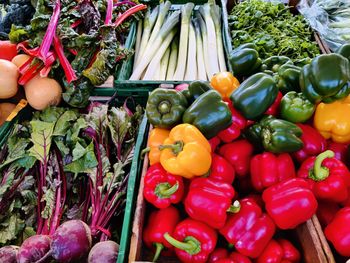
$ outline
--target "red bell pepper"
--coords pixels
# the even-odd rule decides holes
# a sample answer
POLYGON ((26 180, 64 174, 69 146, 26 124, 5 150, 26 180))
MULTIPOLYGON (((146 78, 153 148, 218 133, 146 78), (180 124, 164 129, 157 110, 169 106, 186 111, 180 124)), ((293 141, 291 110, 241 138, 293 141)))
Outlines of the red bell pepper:
POLYGON ((176 226, 180 221, 180 215, 177 209, 172 206, 159 210, 153 211, 149 216, 148 222, 147 226, 143 229, 143 239, 146 246, 151 249, 155 249, 155 253, 153 261, 157 260, 161 252, 164 254, 169 251, 173 249, 172 245, 167 242, 164 238, 164 234, 167 233, 172 234, 176 226), (166 250, 162 250, 165 248, 166 250))
POLYGON ((229 257, 229 253, 227 249, 221 248, 216 248, 210 255, 208 260, 207 263, 213 263, 218 261, 219 260, 224 259, 229 257))
POLYGON ((235 171, 233 167, 227 160, 220 156, 216 154, 212 154, 212 162, 209 177, 207 177, 216 180, 221 181, 230 184, 232 184, 235 178, 235 171))
POLYGON ((280 239, 276 240, 272 239, 258 258, 256 262, 257 263, 283 263, 287 262, 292 263, 301 261, 300 260, 300 253, 291 242, 285 239, 280 239))
POLYGON ((318 202, 317 217, 322 227, 325 228, 334 218, 336 213, 339 211, 340 207, 337 203, 333 202, 325 201, 320 201, 318 202))
POLYGON ((275 154, 268 152, 264 152, 264 153, 256 155, 251 159, 250 168, 251 178, 253 187, 258 191, 261 191, 270 186, 287 179, 296 177, 296 175, 293 161, 288 153, 279 154, 275 154))
POLYGON ((209 258, 208 263, 251 263, 251 260, 247 257, 237 252, 232 252, 230 255, 229 253, 226 249, 222 248, 216 248, 213 253, 212 252, 209 258))
POLYGON ((229 161, 234 168, 237 176, 242 177, 248 175, 250 170, 250 161, 253 155, 254 147, 248 140, 242 139, 223 145, 219 150, 219 154, 229 161))
POLYGON ((165 170, 160 163, 158 163, 149 167, 149 168, 144 178, 144 189, 143 193, 146 200, 153 205, 158 208, 165 208, 173 204, 179 203, 182 199, 184 194, 184 185, 183 180, 181 176, 174 175, 167 172, 165 170))
POLYGON ((265 203, 265 207, 267 212, 271 217, 277 226, 282 229, 292 229, 311 218, 316 213, 317 207, 317 201, 313 193, 310 188, 310 184, 305 179, 299 178, 293 178, 279 183, 266 189, 263 193, 262 197, 265 203))
POLYGON ((282 97, 283 97, 283 94, 280 92, 278 92, 277 96, 274 102, 267 110, 264 114, 266 115, 270 115, 277 116, 279 113, 279 109, 282 97))
MULTIPOLYGON (((236 252, 232 252, 229 257, 231 259, 232 259, 231 263, 251 263, 252 261, 247 257, 241 254, 236 252)), ((220 263, 219 261, 218 263, 220 263)))
POLYGON ((217 235, 216 231, 205 224, 195 220, 187 218, 178 224, 173 232, 172 236, 168 233, 165 234, 164 237, 167 241, 175 247, 175 252, 179 260, 186 263, 188 262, 194 263, 205 262, 208 260, 210 253, 214 251, 217 241, 217 235))
POLYGON ((299 262, 301 258, 301 254, 300 253, 294 245, 289 241, 285 239, 277 239, 277 241, 281 246, 282 247, 284 256, 283 257, 282 263, 293 262, 299 262))
POLYGON ((213 228, 219 228, 223 227, 226 221, 227 217, 227 212, 231 211, 235 211, 236 207, 231 207, 233 198, 235 194, 234 188, 229 184, 208 178, 197 178, 191 181, 189 190, 184 202, 185 209, 188 215, 192 218, 207 224, 208 225, 213 228))
POLYGON ((297 124, 302 130, 302 134, 301 139, 304 145, 302 149, 298 151, 293 153, 293 157, 301 164, 304 161, 309 157, 311 156, 315 156, 322 152, 326 150, 326 148, 327 144, 325 139, 316 129, 309 125, 305 124, 297 124))
POLYGON ((231 142, 236 139, 240 136, 242 130, 246 127, 247 121, 233 106, 231 100, 227 99, 224 101, 227 102, 229 107, 232 114, 232 122, 231 126, 226 129, 219 132, 218 136, 223 142, 227 143, 231 142))
POLYGON ((334 152, 328 150, 315 157, 310 157, 304 161, 300 168, 298 172, 298 177, 307 178, 312 186, 313 191, 317 199, 319 199, 337 202, 342 202, 348 198, 348 188, 350 185, 350 173, 346 166, 340 161, 334 158, 334 152))
POLYGON ((217 136, 214 137, 208 140, 209 143, 211 147, 212 152, 215 152, 217 148, 221 142, 220 138, 217 136))
POLYGON ((330 140, 327 143, 327 149, 333 151, 335 154, 334 158, 335 158, 341 161, 346 165, 349 167, 350 165, 349 145, 350 144, 341 143, 337 143, 330 140))
POLYGON ((333 220, 325 229, 325 235, 327 239, 331 242, 338 253, 343 256, 348 257, 350 256, 350 207, 345 207, 338 211, 333 220))
POLYGON ((262 252, 275 233, 275 225, 270 217, 264 213, 258 205, 250 199, 242 199, 240 202, 240 208, 239 212, 229 215, 225 225, 219 231, 229 243, 233 244, 236 249, 240 254, 253 258, 257 258, 262 252))

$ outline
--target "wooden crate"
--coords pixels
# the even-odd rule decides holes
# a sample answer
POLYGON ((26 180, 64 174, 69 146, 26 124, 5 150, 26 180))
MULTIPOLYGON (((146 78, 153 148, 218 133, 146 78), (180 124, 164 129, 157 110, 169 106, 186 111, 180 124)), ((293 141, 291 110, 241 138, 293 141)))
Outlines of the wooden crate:
MULTIPOLYGON (((316 216, 312 216, 314 217, 298 227, 294 232, 296 239, 299 242, 303 258, 304 263, 336 263, 333 256, 330 248, 325 238, 320 225, 316 216)), ((144 247, 142 240, 142 231, 144 224, 147 205, 143 197, 144 182, 144 177, 148 168, 148 155, 146 155, 144 160, 140 185, 138 194, 136 207, 132 230, 130 249, 128 262, 150 262, 152 258, 152 254, 144 247)), ((168 258, 164 259, 160 258, 157 262, 180 262, 173 258, 168 258)))

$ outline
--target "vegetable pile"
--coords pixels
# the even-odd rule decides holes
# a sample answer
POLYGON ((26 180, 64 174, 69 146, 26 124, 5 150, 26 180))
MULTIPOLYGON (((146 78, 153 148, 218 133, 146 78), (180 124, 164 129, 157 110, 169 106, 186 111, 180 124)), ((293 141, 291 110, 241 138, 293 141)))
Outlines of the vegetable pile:
POLYGON ((214 0, 210 0, 205 4, 200 6, 198 10, 194 10, 194 3, 188 3, 182 6, 181 10, 171 11, 171 3, 167 1, 154 8, 148 10, 143 21, 139 21, 138 25, 133 70, 130 80, 194 80, 198 79, 203 80, 208 80, 216 73, 222 71, 226 71, 226 64, 221 29, 221 16, 220 7, 216 5, 214 0))
POLYGON ((138 128, 142 115, 142 108, 138 105, 133 113, 125 106, 118 108, 94 102, 82 113, 71 109, 59 107, 51 107, 41 112, 36 112, 31 120, 16 125, 6 144, 1 148, 0 204, 0 241, 1 247, 0 254, 14 252, 7 245, 11 244, 20 246, 16 256, 18 262, 44 262, 49 258, 62 262, 75 262, 79 259, 87 257, 91 247, 96 244, 89 254, 89 262, 102 262, 103 257, 111 257, 107 262, 115 262, 118 252, 118 245, 114 242, 106 240, 113 239, 117 241, 116 237, 121 229, 111 221, 120 222, 125 200, 126 189, 138 128))
POLYGON ((143 242, 153 253, 155 261, 160 257, 175 255, 182 262, 300 262, 302 254, 286 230, 294 229, 318 214, 328 240, 342 257, 350 257, 350 179, 349 162, 350 124, 349 120, 350 98, 350 61, 339 54, 320 55, 297 66, 289 57, 277 56, 261 59, 253 43, 243 45, 232 53, 230 62, 234 68, 240 68, 241 78, 245 80, 240 84, 232 74, 227 72, 218 73, 211 79, 210 84, 200 81, 180 85, 174 90, 158 88, 150 94, 146 108, 147 119, 154 127, 149 136, 147 151, 150 165, 143 178, 144 182, 143 195, 150 208, 143 232, 143 242), (240 56, 247 55, 240 60, 233 57, 238 52, 243 52, 240 56), (243 61, 248 64, 241 68, 237 65, 243 61))
POLYGON ((231 32, 232 42, 234 49, 244 43, 254 43, 257 47, 258 52, 263 59, 273 55, 284 55, 293 60, 303 59, 308 57, 312 58, 319 54, 319 49, 314 41, 312 41, 312 32, 305 19, 300 15, 294 15, 289 11, 289 7, 281 3, 271 2, 266 2, 262 0, 246 0, 234 6, 229 17, 229 24, 231 32))
MULTIPOLYGON (((138 12, 148 7, 131 1, 124 1, 117 3, 109 0, 99 1, 80 1, 77 5, 76 1, 64 0, 49 1, 41 0, 36 2, 34 15, 29 25, 13 24, 8 38, 14 43, 18 43, 17 49, 29 56, 19 68, 18 84, 25 86, 39 78, 52 78, 64 92, 62 96, 65 102, 74 107, 84 108, 88 103, 88 98, 93 87, 103 84, 109 76, 113 74, 117 65, 134 52, 123 47, 130 23, 126 20, 130 17, 139 18, 138 12)), ((37 83, 32 86, 44 86, 43 90, 38 91, 45 100, 45 94, 51 87, 50 83, 37 83)), ((36 109, 44 108, 32 106, 36 109)))
POLYGON ((305 0, 302 0, 298 5, 298 9, 303 16, 307 19, 312 28, 316 30, 326 42, 333 51, 337 49, 343 44, 350 42, 350 30, 349 26, 350 22, 350 2, 346 0, 336 0, 332 1, 324 0, 315 0, 310 2, 305 0))

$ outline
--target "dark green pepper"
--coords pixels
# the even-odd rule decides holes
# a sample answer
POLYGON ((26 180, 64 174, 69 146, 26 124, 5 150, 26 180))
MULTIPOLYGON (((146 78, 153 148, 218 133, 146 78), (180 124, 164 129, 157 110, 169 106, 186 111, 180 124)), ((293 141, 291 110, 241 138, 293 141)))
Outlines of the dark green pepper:
POLYGON ((266 71, 270 73, 273 72, 277 72, 279 68, 283 65, 287 63, 289 64, 293 64, 293 63, 290 58, 289 58, 285 56, 271 56, 263 61, 262 64, 261 69, 262 71, 266 71))
POLYGON ((229 61, 231 65, 233 72, 235 76, 248 76, 255 72, 261 65, 261 60, 259 57, 259 53, 258 53, 256 45, 251 43, 249 43, 241 45, 233 50, 229 55, 229 61))
POLYGON ((262 145, 265 150, 274 153, 294 152, 302 148, 303 144, 302 140, 299 138, 302 134, 302 130, 298 126, 293 123, 283 120, 274 118, 273 116, 266 116, 259 122, 248 128, 248 130, 245 135, 251 141, 257 146, 262 145))
POLYGON ((191 97, 195 100, 204 93, 212 89, 212 88, 209 83, 204 81, 198 80, 196 81, 191 82, 188 88, 189 93, 191 97))
POLYGON ((335 53, 339 54, 346 58, 350 61, 350 43, 345 43, 347 44, 344 44, 337 49, 335 53))
POLYGON ((301 69, 301 68, 292 64, 287 63, 279 67, 278 71, 275 75, 274 77, 276 82, 277 88, 284 94, 285 94, 290 91, 300 91, 299 80, 301 69))
POLYGON ((280 106, 280 112, 281 118, 294 123, 307 121, 313 114, 315 110, 315 105, 308 100, 303 94, 304 93, 298 93, 294 91, 291 91, 284 95, 281 101, 280 106))
POLYGON ((172 127, 181 122, 181 118, 187 107, 187 101, 183 94, 174 90, 169 89, 158 88, 151 92, 148 99, 146 107, 146 114, 149 121, 153 126, 166 129, 172 128, 172 127))
POLYGON ((238 111, 247 119, 255 119, 263 115, 266 110, 272 105, 276 98, 278 93, 278 89, 273 78, 267 74, 263 73, 258 73, 253 75, 247 79, 231 94, 230 98, 233 104, 238 111))
POLYGON ((313 59, 311 63, 302 68, 300 76, 300 87, 307 99, 314 103, 318 103, 322 101, 326 103, 330 103, 336 100, 346 97, 350 92, 350 64, 348 60, 339 54, 323 54, 313 59))
POLYGON ((265 121, 263 121, 261 133, 262 142, 265 150, 274 153, 294 152, 299 150, 303 147, 303 143, 300 138, 302 134, 302 130, 298 126, 293 123, 284 120, 278 119, 270 119, 265 121))
POLYGON ((217 135, 220 131, 225 129, 229 127, 232 123, 232 115, 230 110, 227 104, 223 102, 221 96, 218 92, 214 90, 210 90, 198 97, 190 107, 186 111, 183 116, 183 122, 191 124, 197 127, 207 139, 209 139, 217 135))

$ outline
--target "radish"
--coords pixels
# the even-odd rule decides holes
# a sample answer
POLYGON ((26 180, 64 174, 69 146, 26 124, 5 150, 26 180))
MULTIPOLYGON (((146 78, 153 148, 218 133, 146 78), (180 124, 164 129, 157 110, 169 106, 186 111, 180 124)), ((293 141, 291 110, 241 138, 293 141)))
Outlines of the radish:
POLYGON ((51 240, 49 236, 45 235, 35 235, 26 239, 21 246, 18 251, 17 256, 17 262, 20 263, 27 263, 36 262, 36 261, 41 259, 50 249, 50 242, 51 240))
POLYGON ((76 262, 86 257, 91 247, 92 242, 91 231, 87 224, 80 220, 71 220, 65 222, 59 226, 51 237, 51 249, 46 253, 47 254, 35 263, 43 263, 47 258, 51 257, 59 262, 76 262))
POLYGON ((116 242, 112 241, 103 241, 94 245, 89 254, 88 259, 88 263, 98 263, 102 262, 107 263, 115 263, 117 260, 119 248, 119 246, 116 242))
POLYGON ((1 248, 0 249, 0 263, 17 263, 17 259, 16 258, 18 251, 19 247, 17 246, 5 246, 1 248))

